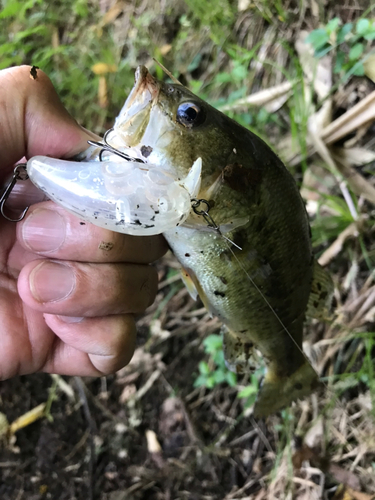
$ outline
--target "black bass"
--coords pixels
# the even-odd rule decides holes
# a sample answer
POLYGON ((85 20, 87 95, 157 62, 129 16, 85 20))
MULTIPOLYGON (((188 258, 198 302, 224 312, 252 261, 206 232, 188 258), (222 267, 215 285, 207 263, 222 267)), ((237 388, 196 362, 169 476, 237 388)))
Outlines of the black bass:
MULTIPOLYGON (((307 310, 314 310, 318 317, 329 302, 332 284, 329 277, 313 258, 309 224, 304 204, 294 180, 280 160, 261 139, 196 96, 180 84, 163 83, 154 79, 144 66, 137 69, 135 85, 117 119, 113 129, 106 134, 107 145, 97 162, 70 162, 37 156, 28 162, 28 172, 32 181, 52 199, 80 217, 112 230, 139 235, 163 233, 183 269, 183 278, 193 296, 199 295, 206 308, 223 322, 224 354, 229 367, 239 372, 251 369, 253 359, 259 351, 266 362, 267 370, 254 409, 255 416, 267 415, 312 392, 319 379, 302 351, 303 326, 307 310)), ((98 150, 92 149, 86 153, 86 159, 98 158, 98 150)))

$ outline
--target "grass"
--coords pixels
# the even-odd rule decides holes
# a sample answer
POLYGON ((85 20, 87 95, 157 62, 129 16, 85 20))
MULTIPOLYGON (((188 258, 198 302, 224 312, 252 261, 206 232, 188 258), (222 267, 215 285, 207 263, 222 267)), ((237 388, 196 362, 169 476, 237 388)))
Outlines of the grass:
MULTIPOLYGON (((301 9, 294 9, 290 2, 249 2, 246 10, 238 12, 236 3, 227 0, 209 1, 188 0, 184 3, 156 2, 151 9, 140 2, 127 3, 116 15, 115 4, 106 13, 101 11, 98 1, 72 0, 52 4, 38 0, 22 2, 3 0, 0 15, 0 68, 24 63, 37 65, 49 75, 68 110, 84 126, 100 134, 110 127, 133 83, 134 68, 140 63, 147 64, 158 77, 164 77, 151 58, 157 58, 194 91, 217 107, 233 103, 262 88, 272 87, 286 80, 293 84, 293 92, 279 109, 271 112, 267 106, 234 108, 228 114, 263 138, 288 159, 282 146, 287 138, 300 156, 299 161, 288 164, 298 183, 309 190, 309 201, 316 203, 312 216, 313 244, 319 256, 356 220, 338 186, 343 177, 331 171, 318 157, 309 155, 308 131, 309 119, 321 103, 310 87, 303 82, 303 65, 293 46, 301 29, 310 29, 309 39, 315 51, 316 60, 330 53, 334 55, 334 77, 329 94, 334 100, 334 113, 344 112, 351 104, 346 97, 365 81, 363 61, 372 51, 371 41, 374 37, 373 10, 341 10, 332 3, 313 16, 303 0, 299 1, 301 9), (97 62, 116 68, 105 76, 108 93, 106 102, 98 94, 99 78, 92 69, 97 62), (315 181, 306 187, 307 172, 315 175, 315 181), (349 22, 341 22, 340 14, 351 17, 349 22), (335 99, 343 103, 335 108, 335 99), (323 168, 316 174, 317 163, 323 168)), ((359 236, 346 239, 341 250, 331 257, 330 268, 335 280, 339 314, 333 325, 323 328, 311 323, 309 337, 316 340, 310 348, 319 358, 318 364, 327 385, 327 392, 316 399, 310 415, 303 403, 270 418, 276 444, 273 471, 265 477, 275 498, 288 498, 297 489, 294 481, 292 442, 297 432, 304 439, 321 417, 330 428, 338 428, 337 433, 318 436, 311 462, 321 466, 323 455, 354 470, 361 479, 361 486, 369 493, 375 491, 375 486, 368 473, 374 466, 375 457, 370 447, 357 466, 350 452, 374 444, 375 422, 375 377, 374 368, 375 334, 371 332, 374 322, 374 302, 370 293, 374 286, 370 277, 374 267, 374 246, 371 238, 374 214, 373 206, 356 195, 349 184, 345 184, 356 211, 367 222, 358 228, 359 236), (373 404, 368 407, 367 396, 373 404)), ((235 379, 226 372, 213 337, 205 340, 206 357, 194 371, 201 374, 196 385, 209 387, 214 395, 223 389, 223 381, 228 380, 232 386, 235 379)), ((240 419, 252 399, 255 379, 240 390, 240 419)), ((160 301, 153 315, 158 318, 178 289, 172 287, 160 301)), ((366 148, 371 139, 367 133, 356 145, 366 148)), ((304 473, 306 478, 313 478, 307 468, 304 473)), ((366 81, 368 92, 374 87, 366 81)))

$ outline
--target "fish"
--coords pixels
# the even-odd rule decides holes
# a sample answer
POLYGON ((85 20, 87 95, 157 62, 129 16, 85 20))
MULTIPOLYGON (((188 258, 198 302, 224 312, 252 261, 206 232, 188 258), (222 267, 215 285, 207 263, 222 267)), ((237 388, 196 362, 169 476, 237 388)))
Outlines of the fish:
POLYGON ((320 384, 318 376, 302 350, 303 329, 307 313, 323 319, 330 305, 333 287, 329 274, 317 263, 312 250, 310 225, 305 207, 295 180, 279 158, 262 139, 213 107, 178 82, 168 83, 156 80, 143 65, 136 70, 134 85, 112 129, 107 132, 102 143, 95 143, 74 162, 37 156, 28 161, 27 169, 30 179, 52 199, 81 218, 115 231, 138 235, 163 234, 181 265, 183 280, 194 299, 199 296, 208 311, 222 322, 223 348, 227 366, 238 373, 254 370, 260 353, 266 364, 266 372, 260 387, 254 407, 255 417, 265 417, 312 393, 320 384))

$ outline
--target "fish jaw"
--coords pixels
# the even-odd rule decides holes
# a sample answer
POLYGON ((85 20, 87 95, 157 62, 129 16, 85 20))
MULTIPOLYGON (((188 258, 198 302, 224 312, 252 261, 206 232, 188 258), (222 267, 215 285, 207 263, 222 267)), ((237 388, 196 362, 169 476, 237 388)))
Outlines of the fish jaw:
POLYGON ((116 120, 113 129, 126 146, 130 148, 138 145, 142 138, 149 122, 151 110, 158 97, 160 89, 158 82, 154 79, 145 66, 139 66, 135 73, 135 84, 128 97, 116 120))
MULTIPOLYGON (((141 66, 136 70, 135 84, 117 118, 112 129, 105 136, 106 142, 115 149, 141 161, 161 169, 167 170, 179 180, 186 177, 193 163, 198 159, 199 155, 190 158, 190 163, 184 171, 177 174, 175 163, 171 160, 168 150, 176 131, 176 125, 160 103, 162 83, 153 78, 145 66, 141 66)), ((104 158, 114 161, 113 156, 105 154, 104 158)))

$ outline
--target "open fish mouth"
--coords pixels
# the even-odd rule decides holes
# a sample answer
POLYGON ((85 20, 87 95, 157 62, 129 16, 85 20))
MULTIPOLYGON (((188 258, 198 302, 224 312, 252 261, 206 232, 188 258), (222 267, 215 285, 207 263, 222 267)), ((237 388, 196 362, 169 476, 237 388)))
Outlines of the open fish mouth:
POLYGON ((45 192, 48 197, 76 215, 95 224, 115 231, 133 235, 153 235, 162 233, 182 224, 187 218, 191 210, 191 199, 196 197, 200 189, 202 164, 201 158, 196 159, 186 177, 180 180, 164 155, 160 155, 153 147, 168 130, 168 122, 164 122, 163 135, 160 131, 160 120, 166 120, 159 108, 150 113, 157 102, 160 88, 158 83, 143 65, 136 70, 135 84, 115 122, 114 127, 105 136, 105 144, 102 151, 89 159, 97 161, 68 161, 39 156, 30 159, 27 164, 28 175, 34 184, 45 192))
POLYGON ((120 113, 116 119, 114 127, 115 132, 127 147, 131 148, 139 144, 149 123, 151 109, 153 105, 157 100, 160 88, 158 83, 144 66, 139 66, 135 73, 135 84, 128 97, 120 113))

